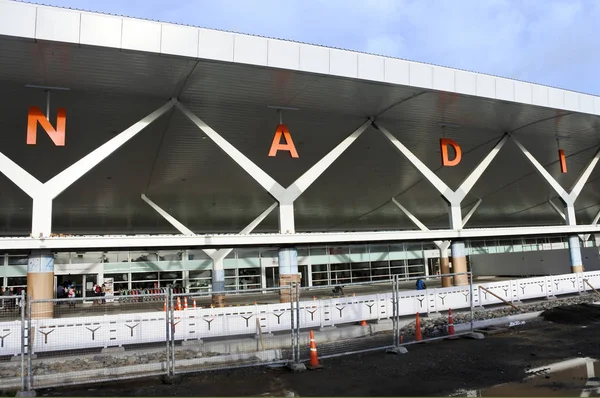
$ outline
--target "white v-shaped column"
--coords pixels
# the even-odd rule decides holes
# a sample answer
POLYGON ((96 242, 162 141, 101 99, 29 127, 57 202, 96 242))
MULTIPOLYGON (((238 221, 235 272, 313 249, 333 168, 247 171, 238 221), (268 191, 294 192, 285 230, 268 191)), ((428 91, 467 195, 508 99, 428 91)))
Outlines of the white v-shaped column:
MULTIPOLYGON (((574 204, 589 178, 593 170, 600 159, 600 148, 596 153, 575 183, 570 192, 566 191, 534 157, 520 142, 513 137, 515 143, 537 171, 559 196, 563 202, 565 207, 565 213, 560 212, 559 214, 563 214, 567 225, 573 226, 576 225, 576 220, 574 204)), ((579 238, 578 236, 574 235, 569 237, 569 248, 572 272, 578 273, 583 271, 583 266, 579 238)), ((559 209, 551 203, 555 210, 559 209)))
MULTIPOLYGON (((225 248, 221 249, 202 249, 212 260, 213 264, 212 277, 212 291, 213 295, 218 294, 224 294, 225 290, 224 278, 224 260, 231 252, 233 248, 225 248)), ((141 198, 153 208, 158 213, 182 234, 187 235, 195 235, 192 231, 142 193, 141 198)), ((238 234, 244 235, 249 234, 277 207, 277 203, 274 203, 251 222, 238 234)))
POLYGON ((507 133, 503 136, 490 152, 461 184, 456 191, 451 189, 430 169, 405 146, 385 128, 377 123, 372 123, 376 128, 382 132, 399 151, 403 155, 415 166, 418 170, 440 193, 448 203, 450 208, 450 225, 452 229, 459 230, 463 228, 463 221, 461 211, 461 203, 505 144, 508 138, 507 133))
MULTIPOLYGON (((448 262, 449 254, 448 250, 450 247, 451 241, 433 241, 439 251, 440 263, 440 268, 446 268, 448 262)), ((420 229, 424 232, 430 230, 415 216, 403 206, 394 198, 392 198, 392 202, 420 229)), ((476 210, 483 201, 479 198, 478 200, 465 217, 463 218, 462 223, 464 227, 476 210)), ((448 287, 452 285, 450 277, 442 277, 442 287, 448 287)), ((440 269, 441 275, 450 273, 449 269, 440 269)))
POLYGON ((176 99, 171 99, 170 101, 145 117, 64 170, 45 183, 42 183, 6 156, 0 152, 0 171, 28 195, 33 199, 32 224, 31 236, 43 238, 51 236, 52 208, 52 201, 67 188, 149 125, 172 108, 176 104, 176 99))
POLYGON ((280 233, 295 233, 294 212, 294 201, 328 169, 370 125, 373 119, 366 121, 351 134, 327 154, 287 188, 283 187, 241 152, 222 137, 202 120, 180 103, 176 106, 201 130, 275 199, 279 202, 279 223, 280 233))

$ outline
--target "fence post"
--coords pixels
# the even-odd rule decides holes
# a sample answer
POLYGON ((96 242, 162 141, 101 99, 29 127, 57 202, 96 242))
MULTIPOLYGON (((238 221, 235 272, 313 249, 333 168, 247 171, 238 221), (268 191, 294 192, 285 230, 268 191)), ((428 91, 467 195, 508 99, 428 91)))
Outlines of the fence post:
POLYGON ((170 329, 171 333, 170 332, 171 352, 171 372, 170 376, 174 376, 175 372, 175 336, 174 338, 175 330, 175 316, 174 318, 176 308, 175 307, 175 301, 173 295, 173 288, 171 284, 169 287, 169 295, 171 299, 171 303, 170 304, 171 308, 170 317, 171 325, 170 329))
POLYGON ((297 363, 296 352, 296 347, 295 324, 295 320, 294 322, 295 315, 294 311, 293 288, 293 283, 290 283, 289 287, 290 291, 290 314, 291 326, 290 333, 291 331, 292 353, 292 361, 293 363, 297 363))
POLYGON ((473 283, 472 272, 469 272, 469 282, 470 302, 470 331, 472 335, 474 332, 474 306, 473 283))
POLYGON ((32 338, 31 315, 32 304, 32 300, 28 298, 27 303, 27 381, 27 385, 26 390, 29 391, 31 390, 33 385, 32 364, 32 353, 33 349, 32 338))
POLYGON ((300 291, 300 287, 299 283, 295 282, 296 304, 296 326, 295 330, 296 338, 296 360, 298 364, 300 360, 300 308, 299 303, 300 291))
POLYGON ((24 392, 26 387, 25 376, 25 343, 26 345, 25 336, 25 326, 26 328, 25 319, 25 311, 26 307, 25 294, 25 290, 22 290, 21 293, 21 388, 24 392))
POLYGON ((166 374, 168 377, 171 373, 170 366, 170 334, 169 330, 170 322, 170 302, 169 291, 167 288, 164 292, 165 296, 164 298, 165 308, 165 331, 166 353, 165 359, 166 369, 166 374))

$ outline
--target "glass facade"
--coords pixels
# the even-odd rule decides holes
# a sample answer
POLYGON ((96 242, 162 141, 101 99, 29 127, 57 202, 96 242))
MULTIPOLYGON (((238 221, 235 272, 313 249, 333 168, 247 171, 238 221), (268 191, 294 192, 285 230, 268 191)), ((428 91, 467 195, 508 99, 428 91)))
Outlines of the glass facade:
MULTIPOLYGON (((190 291, 212 291, 212 260, 201 250, 180 250, 176 251, 65 252, 55 253, 55 274, 60 278, 88 273, 88 281, 96 278, 113 278, 116 293, 134 289, 148 289, 165 287, 171 285, 190 291)), ((298 260, 303 286, 316 286, 376 281, 390 279, 393 274, 406 278, 436 273, 439 268, 438 251, 432 243, 407 242, 406 243, 298 247, 298 260)), ((278 256, 277 250, 272 248, 244 248, 231 250, 224 260, 225 276, 225 289, 230 290, 255 289, 277 287, 279 283, 278 256)), ((466 243, 467 255, 548 250, 568 249, 568 238, 564 236, 472 240, 466 243)), ((26 287, 28 253, 11 253, 0 255, 0 281, 3 286, 26 287)), ((594 241, 587 241, 581 247, 595 247, 594 241)))

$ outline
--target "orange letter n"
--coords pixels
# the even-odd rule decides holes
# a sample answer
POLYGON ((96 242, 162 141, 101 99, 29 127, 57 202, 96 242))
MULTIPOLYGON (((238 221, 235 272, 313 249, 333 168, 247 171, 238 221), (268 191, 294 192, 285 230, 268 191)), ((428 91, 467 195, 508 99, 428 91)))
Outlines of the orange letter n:
POLYGON ((281 150, 289 151, 292 158, 299 158, 298 154, 295 147, 290 134, 285 124, 279 124, 276 131, 275 136, 272 143, 270 151, 268 155, 270 157, 275 157, 280 149, 281 150), (281 145, 281 138, 283 135, 285 143, 281 145))
POLYGON ((38 107, 32 107, 29 107, 27 129, 27 145, 36 145, 37 135, 37 126, 38 122, 51 139, 56 146, 65 146, 65 141, 66 115, 66 110, 63 108, 58 108, 57 115, 56 130, 38 107))
POLYGON ((446 138, 440 139, 442 163, 443 166, 455 166, 459 164, 462 156, 462 152, 460 147, 455 141, 446 138), (455 152, 455 157, 453 160, 449 160, 448 153, 448 146, 452 146, 455 152))

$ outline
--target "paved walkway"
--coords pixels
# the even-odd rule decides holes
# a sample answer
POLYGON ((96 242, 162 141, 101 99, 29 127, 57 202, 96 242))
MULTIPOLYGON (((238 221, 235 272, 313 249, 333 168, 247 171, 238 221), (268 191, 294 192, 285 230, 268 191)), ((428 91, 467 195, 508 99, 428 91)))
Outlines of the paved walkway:
MULTIPOLYGON (((85 302, 79 302, 73 307, 66 302, 62 302, 55 307, 55 318, 74 317, 83 318, 87 316, 93 316, 115 314, 135 314, 143 312, 162 311, 164 307, 164 301, 160 298, 156 297, 154 301, 134 302, 130 301, 126 302, 121 301, 103 304, 96 304, 91 301, 85 302)), ((241 306, 259 304, 279 303, 279 295, 278 291, 271 290, 264 293, 259 292, 237 293, 225 295, 227 306, 241 306)), ((387 292, 392 290, 392 282, 387 282, 359 285, 347 285, 343 287, 344 296, 356 296, 387 292)), ((309 299, 315 297, 319 299, 326 299, 340 297, 333 294, 332 287, 313 287, 309 288, 302 288, 301 299, 309 299)), ((202 294, 188 295, 188 308, 192 307, 191 297, 196 298, 196 307, 210 307, 212 298, 210 294, 202 294)), ((4 311, 0 309, 0 321, 17 320, 21 318, 18 310, 4 311)), ((477 279, 473 283, 483 283, 514 279, 514 278, 485 277, 477 279)), ((426 279, 428 289, 441 287, 441 279, 437 278, 426 279)), ((400 282, 400 290, 413 290, 415 286, 415 281, 400 282)))

